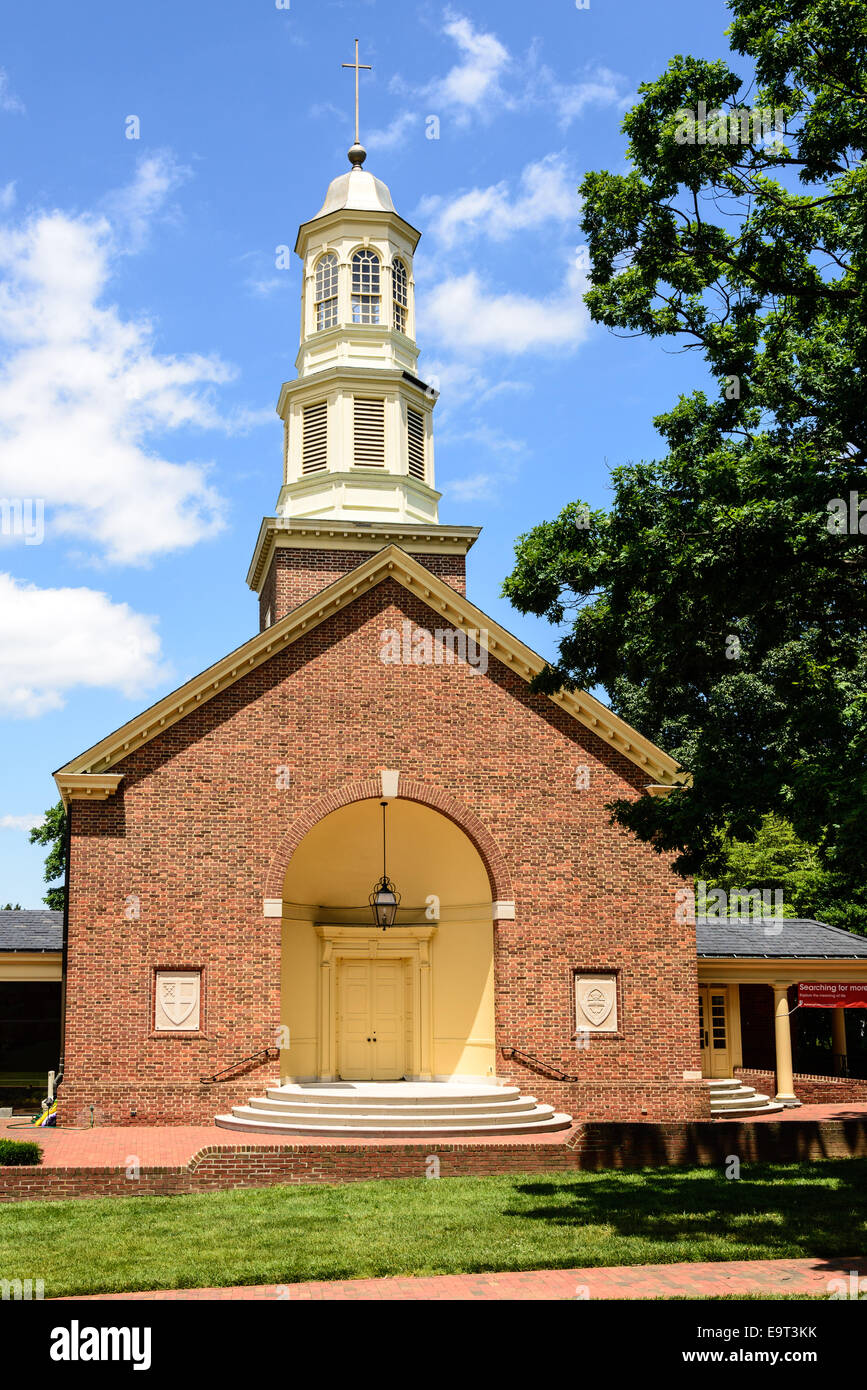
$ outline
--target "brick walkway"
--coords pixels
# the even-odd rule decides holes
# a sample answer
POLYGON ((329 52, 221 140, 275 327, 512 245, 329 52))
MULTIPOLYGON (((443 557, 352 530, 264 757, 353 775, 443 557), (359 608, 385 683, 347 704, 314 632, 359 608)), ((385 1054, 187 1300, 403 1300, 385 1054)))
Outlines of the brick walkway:
MULTIPOLYGON (((107 1126, 84 1130, 20 1127, 22 1117, 0 1121, 0 1136, 37 1141, 43 1149, 43 1167, 103 1167, 124 1166, 134 1156, 144 1168, 185 1166, 202 1148, 218 1145, 225 1147, 273 1147, 280 1143, 280 1136, 232 1131, 210 1126, 107 1126)), ((738 1123, 756 1123, 861 1119, 867 1117, 867 1104, 850 1104, 844 1105, 807 1105, 762 1117, 748 1117, 738 1123)), ((475 1136, 470 1139, 450 1138, 447 1145, 563 1145, 575 1131, 566 1130, 552 1133, 517 1135, 475 1136)), ((286 1135, 286 1144, 328 1147, 346 1145, 347 1137, 286 1135)), ((352 1137, 352 1147, 393 1144, 398 1146, 413 1142, 404 1138, 391 1141, 386 1137, 352 1137)))
POLYGON ((867 1258, 843 1259, 798 1259, 661 1265, 372 1279, 273 1285, 96 1295, 86 1301, 137 1299, 143 1300, 434 1301, 513 1301, 599 1299, 648 1299, 676 1296, 699 1296, 744 1293, 831 1296, 831 1280, 845 1280, 845 1290, 855 1287, 852 1275, 862 1281, 867 1275, 867 1258))
MULTIPOLYGON (((112 1167, 125 1166, 133 1156, 145 1168, 185 1166, 202 1149, 218 1145, 225 1148, 275 1147, 284 1143, 290 1146, 334 1147, 401 1146, 417 1144, 428 1152, 432 1146, 430 1140, 401 1138, 390 1139, 386 1136, 308 1136, 249 1133, 224 1129, 214 1126, 99 1126, 82 1130, 10 1126, 22 1123, 20 1118, 0 1121, 0 1136, 35 1141, 42 1147, 42 1168, 112 1167)), ((514 1135, 481 1135, 468 1138, 452 1137, 440 1142, 449 1146, 562 1145, 575 1131, 568 1129, 560 1131, 514 1135)))

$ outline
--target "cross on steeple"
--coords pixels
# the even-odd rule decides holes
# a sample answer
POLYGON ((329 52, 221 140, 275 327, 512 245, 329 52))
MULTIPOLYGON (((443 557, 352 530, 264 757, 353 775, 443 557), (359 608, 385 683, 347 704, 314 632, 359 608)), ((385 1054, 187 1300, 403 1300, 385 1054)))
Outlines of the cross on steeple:
POLYGON ((366 153, 360 143, 359 128, 359 78, 361 70, 373 71, 371 65, 359 64, 359 39, 355 38, 355 63, 343 63, 341 67, 354 69, 355 73, 355 141, 349 157, 351 162, 359 165, 363 163, 366 153))

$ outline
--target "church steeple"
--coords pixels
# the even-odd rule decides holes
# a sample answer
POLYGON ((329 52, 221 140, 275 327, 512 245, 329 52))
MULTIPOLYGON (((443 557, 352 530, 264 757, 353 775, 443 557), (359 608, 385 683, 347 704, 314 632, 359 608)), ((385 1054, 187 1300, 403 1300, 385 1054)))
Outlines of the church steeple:
MULTIPOLYGON (((247 581, 262 594, 276 538, 316 534, 328 535, 313 549, 343 549, 350 545, 367 551, 396 540, 423 558, 429 553, 464 555, 478 533, 475 527, 440 527, 434 476, 433 413, 438 393, 418 377, 413 259, 421 234, 396 211, 388 186, 364 168, 366 153, 359 138, 358 111, 359 48, 356 41, 356 77, 356 139, 348 153, 350 170, 332 180, 320 211, 300 225, 295 250, 303 265, 300 337, 296 378, 283 384, 276 409, 284 424, 284 475, 274 518, 266 518, 247 581)), ((285 602, 263 606, 263 618, 276 619, 285 602)))

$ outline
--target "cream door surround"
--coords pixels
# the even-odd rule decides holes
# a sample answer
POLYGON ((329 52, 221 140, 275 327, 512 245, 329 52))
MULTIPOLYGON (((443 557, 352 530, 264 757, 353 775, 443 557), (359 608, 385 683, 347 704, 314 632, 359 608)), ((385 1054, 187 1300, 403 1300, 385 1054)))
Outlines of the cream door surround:
POLYGON ((317 924, 315 930, 320 942, 317 1062, 317 1077, 321 1080, 337 1080, 337 962, 341 960, 406 960, 410 978, 408 1079, 430 1081, 433 1077, 433 1028, 430 945, 439 927, 432 923, 425 925, 383 930, 317 924))

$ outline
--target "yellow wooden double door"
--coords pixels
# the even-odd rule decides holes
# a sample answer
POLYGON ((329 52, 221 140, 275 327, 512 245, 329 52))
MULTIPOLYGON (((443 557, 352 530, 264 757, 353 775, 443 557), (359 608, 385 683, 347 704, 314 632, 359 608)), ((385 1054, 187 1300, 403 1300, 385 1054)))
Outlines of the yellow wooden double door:
POLYGON ((398 1080, 406 1073, 406 1007, 405 970, 403 961, 366 960, 339 962, 337 976, 337 1052, 339 1076, 347 1080, 398 1080))

